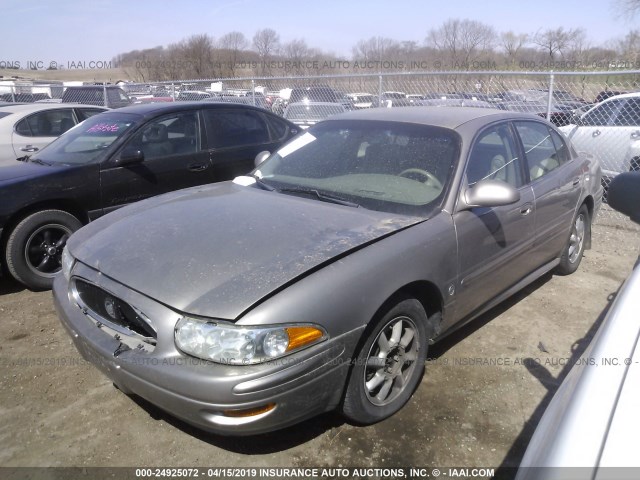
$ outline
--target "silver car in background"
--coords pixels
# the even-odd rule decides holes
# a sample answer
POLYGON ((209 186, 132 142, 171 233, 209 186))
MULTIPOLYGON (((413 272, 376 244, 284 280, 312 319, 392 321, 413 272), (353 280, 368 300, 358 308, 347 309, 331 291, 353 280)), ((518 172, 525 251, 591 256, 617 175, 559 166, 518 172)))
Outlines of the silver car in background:
POLYGON ((74 104, 30 103, 32 104, 3 105, 0 109, 0 166, 9 165, 14 165, 17 158, 34 154, 74 126, 89 117, 109 109, 92 105, 74 104))
MULTIPOLYGON (((637 263, 635 269, 621 287, 606 317, 586 351, 571 370, 555 394, 538 425, 520 465, 517 480, 541 479, 558 480, 573 478, 614 479, 638 478, 640 463, 636 441, 640 424, 640 311, 640 267, 637 263)), ((617 176, 610 185, 608 201, 611 206, 640 224, 640 172, 629 172, 617 176)))
POLYGON ((285 109, 283 116, 290 121, 304 129, 308 128, 313 125, 334 115, 338 115, 347 111, 344 106, 338 103, 326 102, 298 102, 289 104, 285 109))
POLYGON ((126 207, 92 222, 69 238, 63 257, 63 273, 54 281, 54 297, 59 316, 79 351, 120 387, 203 429, 230 435, 253 434, 281 428, 322 412, 338 409, 353 423, 370 424, 388 417, 404 406, 420 383, 430 342, 442 338, 553 269, 560 274, 574 273, 590 240, 590 225, 601 203, 600 169, 597 163, 576 155, 552 124, 531 115, 480 108, 410 107, 351 111, 314 125, 272 154, 250 174, 228 182, 179 191, 126 207))

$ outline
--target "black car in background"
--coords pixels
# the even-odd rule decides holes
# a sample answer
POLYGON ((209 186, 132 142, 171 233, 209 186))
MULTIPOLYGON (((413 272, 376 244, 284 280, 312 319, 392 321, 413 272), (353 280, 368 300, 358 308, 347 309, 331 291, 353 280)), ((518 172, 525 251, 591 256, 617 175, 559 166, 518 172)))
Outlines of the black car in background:
MULTIPOLYGON (((172 103, 136 105, 95 115, 67 132, 25 162, 0 169, 0 245, 4 270, 29 288, 39 289, 50 288, 55 273, 60 270, 62 250, 70 234, 88 222, 124 205, 173 190, 230 179, 253 170, 255 155, 264 150, 273 151, 299 131, 299 127, 269 112, 247 105, 229 103, 180 102, 172 103)), ((149 235, 162 235, 162 232, 148 232, 149 235)))
POLYGON ((112 108, 119 108, 128 106, 132 104, 131 100, 122 88, 112 85, 86 85, 82 86, 70 86, 65 89, 62 98, 62 103, 77 103, 101 106, 112 108))

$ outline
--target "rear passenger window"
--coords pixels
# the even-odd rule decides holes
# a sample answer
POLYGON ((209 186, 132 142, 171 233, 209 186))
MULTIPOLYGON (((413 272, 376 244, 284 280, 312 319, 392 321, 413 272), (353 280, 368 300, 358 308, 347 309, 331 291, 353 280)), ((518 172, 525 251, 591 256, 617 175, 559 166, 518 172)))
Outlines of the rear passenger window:
POLYGON ((622 105, 613 122, 613 126, 640 126, 640 99, 636 98, 628 98, 624 104, 622 105))
POLYGON ((276 117, 267 117, 274 134, 274 138, 277 140, 282 140, 288 132, 288 125, 283 121, 276 117))
POLYGON ((269 132, 265 121, 260 113, 252 110, 232 110, 208 109, 204 111, 207 128, 207 137, 209 140, 209 146, 213 148, 223 148, 262 144, 270 141, 269 132))
MULTIPOLYGON (((551 131, 546 125, 536 122, 515 122, 516 129, 524 146, 525 154, 531 180, 535 180, 558 168, 563 162, 561 156, 559 156, 551 136, 551 131)), ((566 155, 564 159, 566 162, 566 155)))
POLYGON ((75 125, 73 114, 71 109, 61 109, 59 110, 49 110, 32 115, 19 122, 16 126, 16 133, 23 136, 38 137, 56 137, 61 135, 75 125))
POLYGON ((77 110, 80 122, 85 120, 90 117, 97 114, 104 112, 106 110, 95 109, 85 108, 81 108, 77 110))
POLYGON ((571 155, 565 141, 555 130, 549 129, 550 131, 552 140, 556 149, 558 159, 561 165, 571 160, 571 155))

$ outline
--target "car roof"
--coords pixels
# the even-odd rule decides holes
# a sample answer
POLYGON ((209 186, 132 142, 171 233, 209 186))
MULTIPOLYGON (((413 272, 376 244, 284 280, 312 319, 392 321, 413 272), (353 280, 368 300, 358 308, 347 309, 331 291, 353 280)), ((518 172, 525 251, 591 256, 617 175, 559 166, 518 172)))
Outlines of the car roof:
POLYGON ((21 113, 28 113, 49 110, 58 110, 64 108, 72 108, 79 107, 96 109, 97 108, 106 108, 101 106, 91 105, 76 103, 29 103, 25 104, 2 105, 2 112, 21 113))
POLYGON ((157 113, 196 110, 206 108, 232 108, 245 109, 249 108, 264 112, 265 110, 254 106, 240 103, 230 102, 189 101, 182 101, 178 102, 165 102, 137 104, 116 109, 118 113, 130 113, 142 115, 151 115, 157 113))
POLYGON ((288 107, 297 106, 319 106, 334 107, 345 108, 342 104, 334 102, 327 102, 311 101, 305 102, 307 101, 303 102, 294 102, 289 104, 288 107))
POLYGON ((343 120, 366 120, 389 121, 439 126, 451 129, 455 129, 468 122, 479 119, 485 119, 487 123, 495 121, 513 119, 532 119, 532 114, 512 112, 490 108, 458 107, 408 106, 410 107, 378 108, 348 112, 328 121, 343 120))
POLYGON ((101 85, 72 85, 74 86, 70 86, 66 87, 65 92, 66 90, 75 89, 104 89, 105 87, 108 89, 121 89, 123 88, 117 85, 105 85, 107 86, 101 85))
POLYGON ((609 97, 602 101, 609 101, 613 99, 620 99, 629 98, 640 97, 640 92, 631 92, 629 93, 620 94, 616 95, 613 95, 609 97))

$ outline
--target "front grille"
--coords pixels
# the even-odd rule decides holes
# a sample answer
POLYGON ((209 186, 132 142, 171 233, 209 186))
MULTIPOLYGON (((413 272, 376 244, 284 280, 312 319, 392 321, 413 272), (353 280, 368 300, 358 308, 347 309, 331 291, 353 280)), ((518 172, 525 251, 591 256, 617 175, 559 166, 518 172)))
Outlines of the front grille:
POLYGON ((79 298, 84 305, 100 317, 108 322, 128 329, 144 337, 153 338, 157 338, 157 334, 145 320, 127 303, 98 287, 94 285, 78 279, 75 282, 76 290, 79 298))

